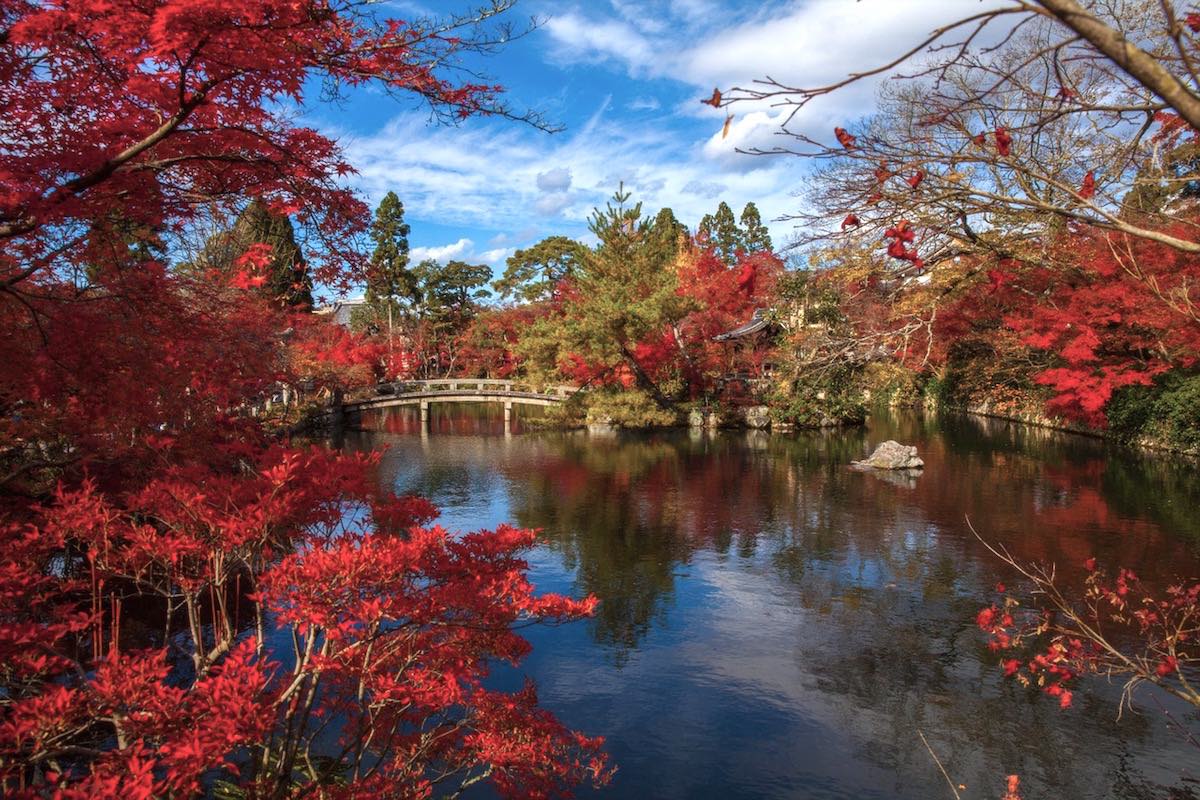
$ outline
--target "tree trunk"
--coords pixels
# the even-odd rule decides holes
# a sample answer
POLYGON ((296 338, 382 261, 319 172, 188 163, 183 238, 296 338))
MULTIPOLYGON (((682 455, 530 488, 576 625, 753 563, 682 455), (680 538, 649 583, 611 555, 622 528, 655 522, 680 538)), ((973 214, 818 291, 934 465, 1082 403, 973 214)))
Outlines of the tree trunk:
POLYGON ((655 402, 663 409, 669 409, 674 406, 644 371, 629 351, 622 345, 621 350, 624 360, 634 373, 636 378, 638 387, 650 393, 655 402))

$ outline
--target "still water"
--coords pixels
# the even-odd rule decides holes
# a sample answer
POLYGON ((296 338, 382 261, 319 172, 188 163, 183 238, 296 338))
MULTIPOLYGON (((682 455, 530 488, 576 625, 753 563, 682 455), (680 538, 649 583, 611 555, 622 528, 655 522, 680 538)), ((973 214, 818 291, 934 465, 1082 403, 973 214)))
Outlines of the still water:
MULTIPOLYGON (((1184 741, 1149 694, 1117 720, 1119 686, 1091 678, 1068 711, 1005 680, 972 619, 999 581, 1013 582, 970 532, 965 521, 1024 560, 1054 561, 1067 581, 1079 582, 1082 562, 1094 554, 1103 565, 1125 565, 1158 582, 1200 574, 1200 471, 1169 457, 1148 458, 1106 447, 1095 441, 978 418, 877 417, 863 430, 781 436, 740 432, 598 436, 579 433, 504 433, 499 408, 458 406, 436 411, 431 434, 421 436, 414 418, 398 410, 365 420, 375 431, 350 434, 347 448, 388 447, 380 479, 435 501, 448 528, 480 529, 506 521, 542 530, 541 543, 528 559, 538 589, 599 597, 596 618, 566 626, 527 630, 535 651, 520 667, 497 677, 515 688, 527 674, 536 680, 542 702, 570 726, 604 736, 619 773, 601 796, 616 798, 949 798, 953 796, 918 735, 922 731, 965 798, 1000 798, 1005 774, 1021 773, 1024 798, 1200 798, 1200 750, 1184 741), (846 467, 886 438, 917 445, 927 467, 919 477, 857 472, 846 467)), ((1200 716, 1179 717, 1196 732, 1200 716)))

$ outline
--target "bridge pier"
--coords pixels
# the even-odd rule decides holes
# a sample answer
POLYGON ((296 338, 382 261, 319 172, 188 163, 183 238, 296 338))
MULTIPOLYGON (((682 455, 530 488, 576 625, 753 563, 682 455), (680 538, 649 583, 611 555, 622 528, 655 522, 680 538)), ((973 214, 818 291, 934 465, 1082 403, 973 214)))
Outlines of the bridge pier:
POLYGON ((422 434, 428 434, 430 427, 430 403, 427 401, 421 401, 419 404, 420 420, 420 426, 422 434))
POLYGON ((504 417, 504 432, 506 435, 510 435, 512 431, 512 420, 513 404, 511 400, 505 400, 503 409, 504 417))

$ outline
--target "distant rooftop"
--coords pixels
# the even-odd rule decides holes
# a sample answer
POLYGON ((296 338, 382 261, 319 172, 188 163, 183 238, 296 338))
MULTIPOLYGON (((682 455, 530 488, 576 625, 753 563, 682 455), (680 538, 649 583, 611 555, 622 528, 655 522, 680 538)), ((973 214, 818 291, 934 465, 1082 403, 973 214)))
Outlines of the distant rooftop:
POLYGON ((732 330, 713 337, 714 341, 725 341, 740 338, 757 333, 765 329, 770 323, 766 317, 766 313, 764 309, 756 309, 748 322, 732 330))
POLYGON ((337 300, 316 310, 314 313, 322 315, 332 315, 335 322, 349 328, 353 310, 366 304, 365 297, 337 300))

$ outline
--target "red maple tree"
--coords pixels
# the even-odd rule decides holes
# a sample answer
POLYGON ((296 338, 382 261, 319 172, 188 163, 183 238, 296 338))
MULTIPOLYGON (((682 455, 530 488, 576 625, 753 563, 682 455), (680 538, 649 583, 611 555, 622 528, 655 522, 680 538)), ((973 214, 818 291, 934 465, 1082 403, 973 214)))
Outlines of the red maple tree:
POLYGON ((260 198, 306 227, 315 277, 327 285, 345 284, 357 274, 350 237, 364 228, 366 208, 337 179, 350 170, 332 140, 294 123, 289 113, 322 81, 327 92, 368 82, 421 97, 440 115, 509 114, 492 86, 452 81, 455 56, 491 45, 479 23, 508 8, 504 2, 445 26, 377 19, 366 2, 198 0, 0 3, 0 105, 7 144, 0 156, 0 540, 6 555, 0 573, 0 794, 16 797, 188 797, 225 788, 258 797, 327 796, 418 797, 488 780, 505 796, 548 796, 608 776, 599 741, 570 731, 537 706, 535 692, 497 693, 484 683, 494 662, 518 662, 529 647, 513 628, 526 623, 563 621, 590 613, 595 601, 535 595, 522 556, 534 533, 508 527, 458 536, 430 524, 437 512, 425 501, 380 490, 369 458, 273 442, 245 411, 274 385, 307 377, 334 387, 355 381, 370 357, 362 342, 304 314, 290 317, 261 299, 253 257, 225 277, 167 267, 165 258, 209 205, 260 198))

